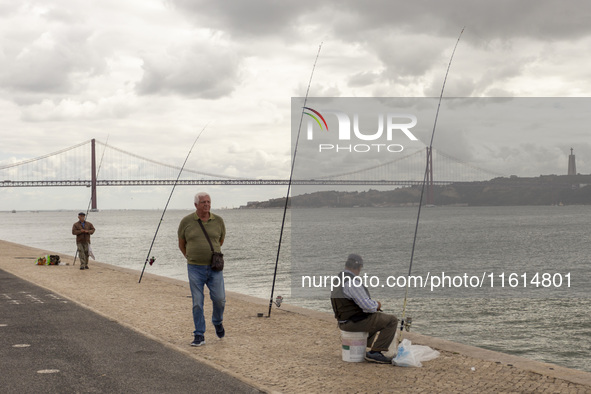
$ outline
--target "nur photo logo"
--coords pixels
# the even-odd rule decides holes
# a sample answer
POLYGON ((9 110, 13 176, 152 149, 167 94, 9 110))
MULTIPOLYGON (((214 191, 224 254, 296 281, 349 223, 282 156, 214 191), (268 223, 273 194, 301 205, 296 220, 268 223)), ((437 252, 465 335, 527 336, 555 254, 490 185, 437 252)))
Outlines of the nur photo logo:
POLYGON ((364 115, 364 125, 362 129, 359 113, 350 113, 340 110, 319 110, 303 106, 304 114, 308 116, 307 123, 307 140, 313 141, 315 128, 323 133, 324 137, 329 136, 330 143, 324 142, 327 138, 322 138, 323 142, 318 144, 318 152, 323 153, 334 152, 332 153, 347 152, 352 153, 383 152, 398 153, 404 151, 404 146, 397 142, 412 141, 419 141, 410 129, 417 125, 417 117, 412 114, 389 113, 383 114, 364 115), (337 123, 336 132, 334 127, 329 128, 327 118, 337 123), (374 125, 372 130, 368 124, 374 125))

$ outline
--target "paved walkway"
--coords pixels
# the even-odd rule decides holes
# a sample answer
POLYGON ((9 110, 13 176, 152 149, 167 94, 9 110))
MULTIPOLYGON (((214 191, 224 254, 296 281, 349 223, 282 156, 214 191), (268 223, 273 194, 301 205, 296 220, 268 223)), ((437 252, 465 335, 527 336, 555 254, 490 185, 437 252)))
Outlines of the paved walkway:
POLYGON ((5 393, 78 393, 83 392, 106 393, 180 393, 197 392, 220 393, 254 393, 260 391, 245 383, 197 360, 90 311, 54 293, 0 270, 0 392, 5 393))
MULTIPOLYGON (((188 362, 196 372, 202 363, 222 373, 216 378, 206 374, 205 383, 197 375, 188 392, 199 392, 199 384, 209 384, 204 391, 235 378, 247 384, 241 388, 222 391, 250 390, 253 386, 265 392, 309 393, 316 392, 350 392, 497 393, 502 392, 591 393, 591 373, 570 369, 411 333, 403 333, 415 344, 426 345, 441 351, 440 358, 424 363, 423 368, 404 368, 366 363, 346 363, 341 360, 340 339, 333 317, 329 314, 302 309, 284 303, 280 309, 274 308, 272 318, 257 318, 257 313, 267 313, 268 301, 228 292, 225 319, 226 337, 219 341, 209 326, 206 332, 207 345, 197 348, 190 348, 192 327, 190 291, 186 282, 146 274, 138 285, 139 272, 91 261, 89 270, 80 271, 77 266, 42 267, 34 265, 34 259, 48 252, 0 240, 0 268, 43 288, 43 292, 33 291, 30 296, 5 290, 5 279, 0 281, 0 320, 9 318, 9 322, 0 321, 0 390, 9 387, 14 392, 23 385, 33 385, 30 380, 50 382, 30 387, 33 392, 38 388, 49 387, 44 391, 73 392, 87 391, 110 392, 129 392, 145 378, 150 383, 144 392, 166 392, 183 391, 191 381, 191 376, 178 374, 188 362), (101 322, 86 324, 63 301, 84 306, 84 313, 95 312, 104 318, 101 322), (7 326, 18 319, 22 328, 32 326, 29 333, 7 326), (62 373, 41 374, 36 371, 58 368, 62 373), (158 372, 163 363, 174 365, 168 372, 158 372), (47 347, 46 358, 38 358, 35 352, 47 347), (55 304, 56 313, 44 312, 48 304, 55 304), (106 337, 92 331, 90 325, 108 333, 106 337), (11 304, 13 299, 28 303, 26 307, 11 304), (7 384, 4 379, 13 373, 18 375, 7 384), (54 331, 44 332, 44 326, 55 326, 54 331), (11 316, 3 311, 13 308, 15 313, 11 316), (12 347, 19 344, 30 344, 26 348, 12 347), (32 308, 27 314, 15 311, 32 308), (5 354, 15 363, 9 366, 5 354), (88 373, 95 374, 87 383, 88 373), (35 299, 46 303, 37 305, 35 299)), ((71 264, 74 257, 62 255, 62 262, 71 264)), ((210 301, 205 312, 211 314, 210 301)))

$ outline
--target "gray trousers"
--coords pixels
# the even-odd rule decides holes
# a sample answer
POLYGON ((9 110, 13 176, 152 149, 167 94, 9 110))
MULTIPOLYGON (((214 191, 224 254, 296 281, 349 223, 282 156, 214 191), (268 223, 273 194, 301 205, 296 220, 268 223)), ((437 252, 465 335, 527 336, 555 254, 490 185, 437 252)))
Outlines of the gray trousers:
POLYGON ((395 336, 398 324, 398 318, 394 315, 388 314, 381 312, 375 312, 365 319, 358 322, 346 321, 348 322, 339 324, 339 328, 344 331, 355 332, 368 332, 367 348, 368 346, 373 351, 387 351, 395 336))
POLYGON ((85 243, 77 243, 78 257, 79 255, 80 263, 80 267, 84 267, 88 266, 88 262, 89 256, 88 250, 89 244, 85 243))

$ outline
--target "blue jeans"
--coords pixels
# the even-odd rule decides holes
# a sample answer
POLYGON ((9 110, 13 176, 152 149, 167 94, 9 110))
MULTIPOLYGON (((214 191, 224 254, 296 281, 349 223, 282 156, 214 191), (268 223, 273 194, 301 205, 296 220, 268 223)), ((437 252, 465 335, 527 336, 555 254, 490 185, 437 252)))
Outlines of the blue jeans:
POLYGON ((192 309, 194 324, 195 328, 194 335, 203 335, 206 329, 203 309, 204 299, 204 284, 208 287, 213 306, 212 321, 213 325, 221 324, 223 320, 223 314, 225 306, 225 289, 224 284, 223 271, 212 271, 210 266, 203 266, 187 264, 189 281, 192 297, 193 304, 192 309))

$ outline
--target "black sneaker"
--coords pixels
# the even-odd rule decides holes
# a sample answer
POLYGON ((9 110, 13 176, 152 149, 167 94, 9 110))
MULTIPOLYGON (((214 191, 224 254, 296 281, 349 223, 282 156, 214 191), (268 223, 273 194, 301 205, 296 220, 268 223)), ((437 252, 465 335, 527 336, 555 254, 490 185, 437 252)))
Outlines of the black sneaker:
POLYGON ((190 345, 196 347, 201 346, 205 344, 205 340, 203 335, 195 335, 194 340, 190 345))
POLYGON ((84 269, 89 269, 89 267, 87 266, 85 266, 84 269))
POLYGON ((369 351, 371 352, 367 352, 365 356, 365 360, 370 362, 387 364, 391 363, 392 359, 383 355, 381 352, 373 351, 369 351))
POLYGON ((219 337, 217 338, 223 338, 225 335, 225 330, 222 323, 221 323, 217 325, 213 325, 215 326, 216 335, 219 337))
POLYGON ((82 266, 81 265, 80 270, 84 270, 84 267, 82 266))

